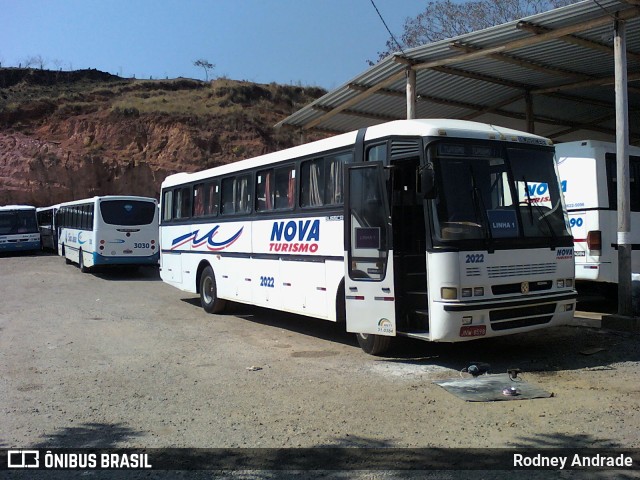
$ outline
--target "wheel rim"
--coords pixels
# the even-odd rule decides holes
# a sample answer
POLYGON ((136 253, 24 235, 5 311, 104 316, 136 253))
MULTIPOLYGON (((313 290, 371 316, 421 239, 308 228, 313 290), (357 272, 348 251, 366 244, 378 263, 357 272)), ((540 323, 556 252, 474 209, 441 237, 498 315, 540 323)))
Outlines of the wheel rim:
POLYGON ((204 278, 202 288, 202 293, 204 301, 208 304, 212 303, 213 301, 213 283, 212 278, 208 276, 204 278))

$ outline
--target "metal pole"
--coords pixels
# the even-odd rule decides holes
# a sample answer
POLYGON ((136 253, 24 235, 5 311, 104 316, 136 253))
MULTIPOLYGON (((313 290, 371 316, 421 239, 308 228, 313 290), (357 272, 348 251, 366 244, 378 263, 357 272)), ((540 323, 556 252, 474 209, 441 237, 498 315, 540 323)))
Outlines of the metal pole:
POLYGON ((528 89, 525 93, 526 114, 527 130, 528 133, 535 133, 535 127, 533 106, 533 102, 532 95, 528 89))
POLYGON ((632 316, 631 252, 632 248, 630 234, 630 185, 628 144, 629 140, 628 118, 627 81, 626 34, 625 21, 615 20, 614 25, 615 32, 614 43, 615 71, 616 138, 616 150, 617 160, 616 164, 617 188, 617 210, 618 230, 617 234, 618 254, 618 316, 632 316))
POLYGON ((416 88, 416 72, 413 68, 408 68, 407 73, 406 93, 407 109, 407 119, 416 119, 416 105, 417 101, 416 88))

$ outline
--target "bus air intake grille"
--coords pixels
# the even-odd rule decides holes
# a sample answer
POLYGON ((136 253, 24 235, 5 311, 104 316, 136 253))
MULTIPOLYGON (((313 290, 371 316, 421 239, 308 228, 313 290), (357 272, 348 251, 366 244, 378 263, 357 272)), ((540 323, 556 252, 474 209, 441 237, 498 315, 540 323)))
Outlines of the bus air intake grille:
POLYGON ((529 264, 515 265, 493 266, 486 267, 489 278, 498 278, 527 275, 550 274, 555 274, 556 270, 556 264, 552 262, 553 263, 529 264))
POLYGON ((466 276, 468 277, 472 277, 481 276, 481 271, 479 267, 467 267, 466 272, 466 276))
POLYGON ((550 322, 553 317, 556 307, 555 303, 524 307, 510 308, 490 311, 491 330, 497 331, 540 325, 550 322))

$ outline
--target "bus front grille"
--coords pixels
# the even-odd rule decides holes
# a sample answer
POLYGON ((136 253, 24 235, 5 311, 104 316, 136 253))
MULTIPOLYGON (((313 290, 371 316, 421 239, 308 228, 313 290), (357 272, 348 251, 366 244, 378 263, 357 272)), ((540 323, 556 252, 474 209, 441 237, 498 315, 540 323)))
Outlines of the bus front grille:
POLYGON ((498 278, 528 275, 549 274, 555 274, 556 270, 556 263, 550 262, 552 263, 530 264, 494 266, 487 267, 487 271, 489 278, 498 278))

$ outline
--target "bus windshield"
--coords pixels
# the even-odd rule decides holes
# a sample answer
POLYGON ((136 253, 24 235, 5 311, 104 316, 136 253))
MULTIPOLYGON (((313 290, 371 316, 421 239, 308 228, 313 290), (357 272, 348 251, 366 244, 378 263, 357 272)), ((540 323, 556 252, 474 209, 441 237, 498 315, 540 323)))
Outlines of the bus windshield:
POLYGON ((129 200, 105 200, 100 203, 100 210, 103 220, 106 224, 124 226, 132 226, 147 225, 153 223, 155 212, 157 208, 155 204, 149 201, 129 200))
POLYGON ((570 237, 563 207, 561 192, 555 167, 553 151, 517 144, 504 145, 494 142, 440 142, 429 146, 429 159, 433 162, 437 185, 437 195, 433 203, 434 215, 434 241, 446 243, 463 240, 481 240, 488 242, 500 239, 518 238, 539 239, 547 243, 563 237, 570 237))
POLYGON ((24 233, 37 233, 38 231, 35 214, 35 210, 13 210, 9 211, 4 211, 0 212, 0 234, 4 235, 24 233))

